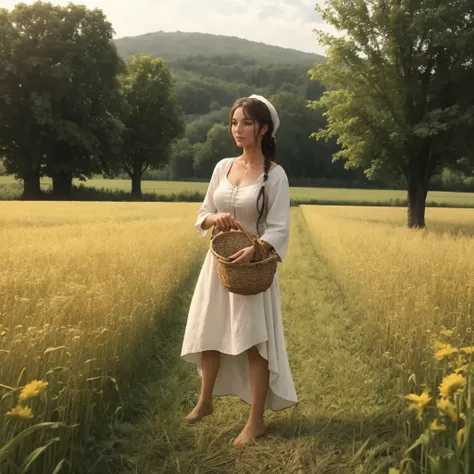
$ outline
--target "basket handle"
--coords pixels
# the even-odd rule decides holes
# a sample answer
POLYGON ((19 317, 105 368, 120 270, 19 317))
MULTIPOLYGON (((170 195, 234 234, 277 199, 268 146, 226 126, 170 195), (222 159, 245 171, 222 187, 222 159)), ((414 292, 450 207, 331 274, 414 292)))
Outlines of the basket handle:
MULTIPOLYGON (((263 250, 262 246, 259 242, 257 237, 248 231, 241 223, 237 221, 238 230, 241 230, 245 234, 249 241, 254 247, 255 255, 255 261, 259 261, 263 260, 263 250)), ((215 226, 214 226, 211 239, 213 239, 219 232, 215 226)))
POLYGON ((253 244, 255 253, 255 261, 259 261, 263 260, 263 250, 261 245, 259 242, 257 237, 251 233, 239 222, 238 221, 238 226, 240 230, 244 233, 252 244, 253 244))

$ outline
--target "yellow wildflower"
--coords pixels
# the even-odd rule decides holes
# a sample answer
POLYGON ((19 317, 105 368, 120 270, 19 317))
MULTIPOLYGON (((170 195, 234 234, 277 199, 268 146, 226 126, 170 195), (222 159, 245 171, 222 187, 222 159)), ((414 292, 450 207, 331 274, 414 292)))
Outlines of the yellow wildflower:
POLYGON ((449 337, 453 335, 453 331, 451 330, 445 329, 440 332, 440 335, 445 337, 449 337))
POLYGON ((469 346, 461 348, 462 349, 460 350, 466 354, 474 354, 474 346, 469 346))
POLYGON ((5 413, 5 415, 17 418, 25 419, 29 419, 33 418, 33 414, 31 408, 19 405, 15 406, 17 407, 12 408, 9 412, 5 413))
POLYGON ((437 401, 437 407, 441 413, 448 416, 454 421, 458 420, 457 419, 456 407, 455 406, 452 402, 445 398, 443 398, 437 401))
POLYGON ((444 347, 440 349, 435 352, 434 356, 437 360, 441 360, 445 358, 453 356, 458 350, 457 349, 452 347, 450 344, 446 344, 445 347, 444 347))
POLYGON ((454 394, 454 393, 458 391, 463 390, 466 384, 466 379, 461 375, 456 373, 452 373, 444 378, 440 385, 439 390, 441 396, 447 398, 454 394))
POLYGON ((19 398, 22 401, 28 400, 28 399, 37 397, 42 394, 48 385, 48 383, 44 381, 40 380, 34 380, 26 385, 21 391, 19 398))
POLYGON ((417 411, 417 419, 421 422, 425 406, 433 399, 429 396, 428 392, 424 391, 421 395, 410 394, 405 397, 412 402, 409 409, 417 411))
POLYGON ((457 441, 457 444, 458 448, 461 448, 463 443, 465 431, 465 428, 461 428, 457 433, 456 437, 457 441))
POLYGON ((431 430, 437 432, 446 431, 447 428, 446 427, 444 424, 440 424, 437 418, 431 423, 430 428, 431 430))
POLYGON ((457 367, 461 367, 465 365, 466 363, 467 365, 467 360, 460 358, 456 361, 456 363, 457 367))
POLYGON ((443 343, 439 341, 436 341, 433 345, 433 349, 434 351, 438 351, 444 349, 446 349, 451 347, 451 344, 443 343))
POLYGON ((389 471, 389 473, 387 474, 400 474, 400 471, 398 469, 394 468, 390 468, 389 471))
POLYGON ((455 373, 458 374, 463 372, 466 373, 469 371, 469 364, 465 364, 455 369, 455 373))

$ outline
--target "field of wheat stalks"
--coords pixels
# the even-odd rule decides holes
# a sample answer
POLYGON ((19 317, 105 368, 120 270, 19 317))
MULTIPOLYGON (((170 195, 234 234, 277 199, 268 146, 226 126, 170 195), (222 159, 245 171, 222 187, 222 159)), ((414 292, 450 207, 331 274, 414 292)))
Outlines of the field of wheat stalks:
POLYGON ((196 242, 192 225, 196 205, 152 203, 145 204, 53 203, 14 203, 2 203, 0 213, 0 316, 0 447, 17 440, 8 449, 0 450, 0 472, 26 468, 31 462, 31 472, 52 472, 57 465, 65 472, 68 465, 74 465, 77 472, 84 467, 84 453, 99 437, 107 435, 108 422, 121 416, 122 396, 144 368, 140 365, 149 359, 153 348, 151 336, 170 300, 186 279, 190 265, 202 252, 204 242, 196 242), (48 446, 37 459, 27 458, 37 449, 48 446))
POLYGON ((405 431, 408 443, 415 433, 424 433, 418 440, 422 446, 421 463, 414 472, 406 459, 403 472, 444 473, 470 473, 469 451, 474 452, 474 442, 468 437, 472 429, 472 413, 474 391, 471 387, 474 345, 474 211, 458 209, 427 209, 428 228, 421 230, 412 230, 405 227, 406 211, 399 209, 388 209, 302 206, 302 211, 318 252, 323 256, 364 330, 365 337, 359 343, 378 361, 392 388, 384 396, 411 400, 411 410, 417 413, 417 418, 411 426, 405 416, 400 417, 400 430, 405 431))
MULTIPOLYGON (((166 418, 167 424, 159 423, 148 443, 149 419, 134 437, 143 445, 136 461, 144 474, 153 472, 156 465, 195 466, 195 472, 215 472, 233 462, 251 472, 260 472, 262 452, 269 454, 264 464, 285 473, 290 459, 303 472, 306 467, 320 472, 363 473, 376 464, 360 463, 366 448, 373 458, 382 449, 390 453, 382 465, 391 473, 468 474, 472 466, 472 379, 474 295, 474 212, 466 209, 427 209, 428 229, 415 231, 405 228, 405 210, 392 208, 303 206, 293 210, 292 251, 282 271, 282 300, 290 359, 301 403, 290 418, 280 415, 271 418, 282 438, 265 440, 259 449, 238 455, 238 461, 206 425, 195 430, 196 444, 183 444, 181 418, 197 391, 195 373, 180 363, 163 383, 154 381, 160 408, 156 419, 166 418), (384 439, 380 433, 383 420, 373 425, 378 432, 369 437, 367 421, 377 410, 390 426, 384 439), (361 415, 359 439, 337 427, 355 425, 361 415), (345 453, 339 465, 336 459, 338 450, 345 453), (396 440, 387 436, 394 428, 398 433, 396 440), (379 445, 372 445, 374 436, 380 436, 379 445), (291 450, 298 449, 297 464, 291 450)), ((121 452, 110 440, 114 424, 120 423, 127 406, 123 398, 139 389, 153 359, 178 356, 184 313, 175 322, 172 307, 174 298, 191 295, 194 281, 190 270, 201 260, 209 241, 200 238, 192 226, 198 204, 150 203, 47 203, 7 202, 0 206, 0 429, 0 473, 90 472, 101 459, 104 443, 121 452), (177 324, 176 328, 156 332, 161 324, 177 324), (168 334, 166 341, 156 334, 168 334)), ((223 412, 214 418, 225 433, 231 420, 243 416, 239 402, 222 402, 223 412)))

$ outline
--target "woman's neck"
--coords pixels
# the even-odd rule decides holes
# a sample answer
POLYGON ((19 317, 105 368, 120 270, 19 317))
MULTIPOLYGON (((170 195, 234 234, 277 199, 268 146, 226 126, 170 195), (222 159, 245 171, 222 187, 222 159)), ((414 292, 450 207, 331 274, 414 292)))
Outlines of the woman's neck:
POLYGON ((240 156, 240 160, 242 164, 246 166, 263 165, 265 161, 265 157, 260 149, 250 148, 244 148, 242 155, 240 156))

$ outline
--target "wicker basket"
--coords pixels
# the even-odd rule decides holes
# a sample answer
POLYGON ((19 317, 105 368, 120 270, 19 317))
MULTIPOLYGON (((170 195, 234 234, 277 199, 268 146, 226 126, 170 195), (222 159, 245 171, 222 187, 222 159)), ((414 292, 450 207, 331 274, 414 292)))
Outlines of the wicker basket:
POLYGON ((214 227, 210 247, 211 253, 213 254, 219 279, 226 289, 230 292, 245 295, 254 295, 265 291, 271 286, 277 267, 279 257, 277 253, 273 251, 269 253, 264 251, 262 246, 257 237, 249 232, 239 224, 239 230, 218 233, 214 227), (227 257, 252 244, 255 246, 255 258, 252 262, 246 263, 235 263, 227 257))

